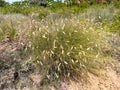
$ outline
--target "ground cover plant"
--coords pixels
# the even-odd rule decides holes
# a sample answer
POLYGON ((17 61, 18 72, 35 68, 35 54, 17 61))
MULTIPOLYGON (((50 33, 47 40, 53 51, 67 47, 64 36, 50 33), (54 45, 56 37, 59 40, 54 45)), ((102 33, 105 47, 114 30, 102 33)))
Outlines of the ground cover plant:
MULTIPOLYGON (((39 64, 41 71, 43 71, 50 79, 54 77, 58 78, 62 78, 64 77, 69 78, 71 77, 75 79, 83 74, 85 77, 86 72, 90 72, 95 74, 100 72, 101 71, 98 72, 94 69, 100 69, 103 62, 107 62, 106 61, 104 57, 102 59, 103 53, 101 49, 105 46, 102 45, 108 46, 107 45, 103 40, 103 38, 104 38, 102 34, 104 34, 102 30, 97 30, 94 25, 91 24, 92 22, 85 20, 80 21, 75 19, 70 19, 70 22, 69 19, 66 23, 63 19, 64 25, 63 23, 62 28, 56 26, 57 30, 49 29, 49 27, 40 31, 34 32, 33 39, 33 55, 35 59, 35 63, 39 64)), ((100 29, 103 27, 99 27, 99 29, 100 29)))
POLYGON ((119 65, 119 59, 120 55, 119 50, 120 40, 119 42, 120 34, 120 15, 119 4, 116 9, 116 3, 110 4, 105 4, 107 5, 101 4, 99 5, 95 3, 91 6, 86 3, 78 5, 69 6, 69 7, 64 4, 56 3, 53 6, 49 6, 45 8, 36 6, 30 6, 32 7, 26 6, 22 7, 10 6, 0 7, 0 57, 1 77, 5 72, 7 76, 7 74, 12 73, 8 78, 0 77, 0 88, 8 88, 4 86, 7 85, 10 90, 14 88, 21 89, 28 88, 32 88, 33 90, 41 88, 48 90, 53 86, 56 90, 60 88, 59 83, 62 81, 66 81, 74 80, 78 82, 83 80, 88 82, 90 78, 89 74, 90 75, 94 75, 96 77, 101 77, 107 69, 106 69, 109 65, 113 67, 115 64, 118 72, 119 72, 118 63, 119 65), (5 82, 10 79, 10 83, 5 82), (15 77, 17 72, 18 76, 15 77), (59 6, 64 6, 60 8, 59 6))

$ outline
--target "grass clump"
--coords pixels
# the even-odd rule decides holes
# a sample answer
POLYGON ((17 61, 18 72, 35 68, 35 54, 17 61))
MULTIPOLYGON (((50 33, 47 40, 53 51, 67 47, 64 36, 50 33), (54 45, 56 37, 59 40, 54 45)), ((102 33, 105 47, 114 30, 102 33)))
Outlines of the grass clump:
POLYGON ((100 70, 100 68, 103 68, 104 64, 103 62, 105 61, 103 58, 101 48, 104 44, 103 45, 103 41, 101 45, 102 38, 103 38, 101 33, 99 33, 103 31, 95 30, 95 27, 92 23, 91 25, 91 21, 87 20, 78 21, 76 24, 73 22, 76 22, 74 19, 71 23, 69 20, 69 22, 65 24, 63 28, 59 28, 55 30, 45 30, 34 32, 33 39, 33 44, 32 46, 34 61, 40 68, 41 72, 43 75, 43 79, 46 78, 49 80, 55 79, 59 79, 72 78, 77 80, 77 78, 79 78, 83 76, 86 76, 88 72, 95 74, 101 73, 97 70, 100 70))
POLYGON ((120 13, 116 14, 114 16, 114 22, 112 23, 110 31, 113 32, 118 32, 116 31, 120 30, 120 13))
POLYGON ((0 25, 0 40, 4 40, 5 38, 9 38, 10 40, 14 40, 17 36, 17 31, 14 27, 13 29, 12 23, 4 23, 0 25))

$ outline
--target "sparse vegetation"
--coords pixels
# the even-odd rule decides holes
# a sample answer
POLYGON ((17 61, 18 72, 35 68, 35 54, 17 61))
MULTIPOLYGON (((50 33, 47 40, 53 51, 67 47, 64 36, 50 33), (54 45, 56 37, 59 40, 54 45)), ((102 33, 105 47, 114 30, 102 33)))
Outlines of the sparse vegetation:
MULTIPOLYGON (((120 55, 119 50, 120 40, 119 42, 120 32, 120 10, 119 6, 116 2, 109 4, 98 4, 93 0, 90 3, 84 2, 80 4, 74 4, 70 6, 67 6, 63 3, 59 2, 59 3, 51 1, 53 4, 48 4, 46 8, 39 6, 30 6, 26 4, 27 1, 24 3, 17 2, 7 6, 0 7, 0 62, 0 71, 4 71, 4 67, 9 69, 14 68, 14 72, 19 74, 23 73, 27 73, 27 78, 30 83, 28 87, 32 84, 36 85, 35 88, 45 87, 48 86, 47 90, 49 90, 51 85, 55 87, 56 89, 59 88, 59 81, 68 81, 73 80, 77 81, 82 80, 88 80, 90 74, 100 77, 109 65, 116 65, 116 61, 118 64, 120 55), (38 76, 35 74, 38 80, 39 81, 34 81, 34 75, 37 71, 38 76), (5 65, 6 60, 10 60, 9 62, 5 65), (10 62, 10 66, 8 64, 10 62), (40 74, 39 76, 38 71, 40 74)), ((19 80, 15 82, 15 87, 23 87, 18 85, 20 83, 25 83, 19 80)), ((0 77, 0 84, 1 80, 5 81, 0 77)))

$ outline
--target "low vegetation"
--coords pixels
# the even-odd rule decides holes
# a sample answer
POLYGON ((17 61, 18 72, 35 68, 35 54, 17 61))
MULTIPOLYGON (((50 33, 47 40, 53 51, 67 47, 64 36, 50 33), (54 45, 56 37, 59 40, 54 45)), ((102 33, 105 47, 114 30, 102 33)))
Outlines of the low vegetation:
MULTIPOLYGON (((90 6, 89 4, 83 3, 78 6, 74 6, 68 7, 63 4, 56 3, 55 5, 52 5, 45 8, 36 6, 30 6, 32 7, 27 6, 17 7, 15 5, 11 6, 0 7, 0 44, 9 43, 18 43, 16 44, 22 43, 22 49, 20 49, 19 54, 21 58, 21 62, 27 65, 28 63, 33 64, 38 68, 41 74, 41 83, 45 85, 61 80, 68 80, 68 81, 72 79, 77 81, 82 79, 87 81, 89 73, 96 75, 101 75, 107 66, 112 63, 116 62, 112 56, 113 45, 112 39, 115 34, 119 39, 120 31, 120 12, 119 8, 120 5, 115 3, 106 5, 100 4, 101 5, 94 4, 90 6), (64 6, 60 8, 58 6, 64 6), (8 40, 6 43, 6 38, 8 40)), ((2 59, 0 55, 0 66, 1 68, 2 59)), ((12 48, 18 48, 17 46, 12 48)))

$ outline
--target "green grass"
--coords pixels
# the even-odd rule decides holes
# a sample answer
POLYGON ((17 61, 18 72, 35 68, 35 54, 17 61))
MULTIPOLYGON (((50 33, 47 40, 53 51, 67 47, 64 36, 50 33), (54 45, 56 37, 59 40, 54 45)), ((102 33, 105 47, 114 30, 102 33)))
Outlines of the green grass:
POLYGON ((0 40, 4 40, 5 38, 9 38, 10 40, 14 40, 17 36, 17 31, 12 24, 13 23, 8 22, 6 23, 1 23, 0 28, 1 29, 0 32, 0 40))
POLYGON ((101 25, 97 31, 95 24, 94 26, 91 21, 87 20, 77 21, 73 19, 69 19, 68 22, 64 22, 63 24, 63 28, 59 27, 60 28, 56 27, 55 26, 56 30, 50 29, 53 25, 49 26, 49 28, 47 29, 43 29, 40 31, 35 31, 33 36, 32 34, 32 38, 33 43, 32 47, 33 51, 32 57, 33 55, 33 60, 39 67, 43 75, 43 79, 46 78, 51 81, 51 79, 64 79, 71 78, 77 80, 77 78, 79 78, 83 76, 87 76, 87 74, 88 72, 97 75, 101 73, 100 70, 106 65, 105 62, 107 63, 108 61, 109 60, 105 59, 104 54, 102 50, 103 47, 107 45, 104 40, 104 34, 101 25))

